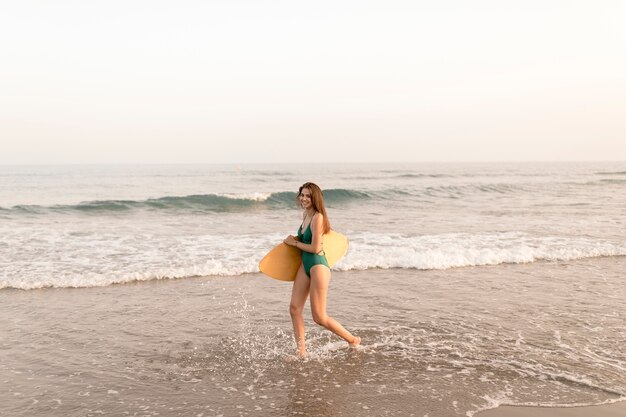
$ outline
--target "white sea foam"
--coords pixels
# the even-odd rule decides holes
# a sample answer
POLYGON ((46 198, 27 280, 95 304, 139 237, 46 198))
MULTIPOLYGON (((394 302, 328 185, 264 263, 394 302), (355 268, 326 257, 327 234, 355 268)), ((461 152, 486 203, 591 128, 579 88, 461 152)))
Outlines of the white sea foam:
POLYGON ((473 417, 477 415, 477 413, 502 406, 532 407, 555 408, 569 408, 586 407, 608 405, 626 401, 626 397, 610 399, 602 401, 596 402, 559 403, 539 402, 520 402, 512 401, 504 395, 498 395, 493 397, 488 395, 483 397, 487 404, 474 410, 467 411, 466 416, 469 417, 473 417))
MULTIPOLYGON (((6 230, 0 238, 0 245, 4 246, 1 259, 0 288, 8 287, 26 289, 49 287, 92 287, 141 280, 210 276, 236 275, 258 272, 258 262, 270 248, 282 240, 283 236, 279 234, 264 235, 182 235, 140 233, 130 230, 114 233, 59 229, 37 230, 26 227, 6 230)), ((407 236, 392 234, 359 233, 350 236, 351 243, 348 255, 334 267, 338 270, 363 270, 373 268, 437 269, 509 263, 524 263, 542 260, 570 260, 589 257, 626 255, 626 247, 605 241, 582 238, 554 237, 535 237, 522 233, 470 234, 459 233, 418 236, 407 236)))
POLYGON ((253 193, 227 194, 216 194, 216 195, 227 198, 235 200, 242 200, 261 201, 265 201, 273 194, 271 193, 251 192, 253 193))
POLYGON ((527 263, 543 260, 555 261, 604 256, 617 256, 626 255, 626 246, 618 245, 610 242, 593 239, 557 237, 534 237, 523 233, 509 232, 494 234, 478 234, 474 235, 462 233, 406 237, 401 235, 384 235, 369 233, 355 235, 352 239, 348 256, 336 265, 336 269, 343 270, 379 268, 436 269, 445 269, 455 267, 494 265, 505 263, 527 263))

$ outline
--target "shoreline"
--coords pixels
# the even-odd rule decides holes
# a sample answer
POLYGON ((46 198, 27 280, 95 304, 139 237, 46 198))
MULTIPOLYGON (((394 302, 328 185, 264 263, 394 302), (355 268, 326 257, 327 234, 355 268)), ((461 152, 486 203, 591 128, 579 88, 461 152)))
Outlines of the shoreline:
POLYGON ((565 407, 537 406, 519 406, 503 405, 492 409, 481 411, 475 414, 476 417, 591 417, 621 417, 626 416, 626 398, 622 398, 612 402, 598 405, 580 406, 565 407))
MULTIPOLYGON (((365 273, 369 272, 374 273, 386 272, 395 273, 438 273, 455 272, 479 268, 486 270, 505 267, 557 265, 561 264, 598 262, 626 259, 626 254, 620 255, 602 255, 563 260, 538 259, 530 262, 505 262, 490 264, 469 265, 422 269, 418 268, 392 267, 387 268, 377 267, 362 269, 352 269, 342 270, 333 268, 331 272, 343 274, 365 273)), ((258 271, 243 272, 236 274, 194 275, 175 277, 165 277, 135 278, 128 280, 122 279, 118 281, 103 284, 79 286, 64 286, 48 285, 30 288, 24 288, 13 286, 0 287, 0 292, 17 291, 27 292, 34 291, 67 290, 82 290, 131 286, 161 282, 162 283, 189 280, 239 279, 243 278, 254 279, 257 275, 269 279, 273 279, 258 271)))

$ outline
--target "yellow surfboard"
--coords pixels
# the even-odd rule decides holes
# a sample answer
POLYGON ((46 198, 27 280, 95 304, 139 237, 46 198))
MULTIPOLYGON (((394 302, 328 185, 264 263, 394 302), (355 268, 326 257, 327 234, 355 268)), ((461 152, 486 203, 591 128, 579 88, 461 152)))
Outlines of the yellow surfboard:
MULTIPOLYGON (((294 281, 301 262, 301 251, 294 247, 281 243, 270 251, 259 263, 259 269, 268 276, 275 279, 285 281, 294 281)), ((347 237, 337 232, 331 230, 328 234, 323 235, 323 240, 322 247, 325 253, 328 263, 331 268, 346 254, 349 244, 347 237)))

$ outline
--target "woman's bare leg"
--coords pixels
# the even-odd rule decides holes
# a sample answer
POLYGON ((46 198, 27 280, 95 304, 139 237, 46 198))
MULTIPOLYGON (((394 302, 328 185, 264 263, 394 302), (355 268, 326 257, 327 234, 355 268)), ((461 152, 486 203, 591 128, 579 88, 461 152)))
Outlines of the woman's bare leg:
POLYGON ((293 325, 295 339, 298 351, 298 356, 302 357, 306 356, 305 335, 305 331, 303 315, 303 309, 309 294, 310 280, 301 264, 298 271, 293 285, 290 306, 290 313, 293 325))
POLYGON ((311 308, 314 321, 337 335, 345 340, 352 346, 358 346, 362 340, 358 337, 353 335, 348 331, 338 322, 326 314, 326 303, 327 293, 331 275, 330 269, 323 265, 316 265, 311 268, 310 292, 311 308))

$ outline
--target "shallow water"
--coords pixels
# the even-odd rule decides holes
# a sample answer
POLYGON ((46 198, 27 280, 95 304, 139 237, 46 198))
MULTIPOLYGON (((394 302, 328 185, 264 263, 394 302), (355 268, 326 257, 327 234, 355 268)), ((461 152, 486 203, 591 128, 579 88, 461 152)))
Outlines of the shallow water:
POLYGON ((594 404, 626 396, 626 287, 624 283, 625 257, 612 257, 553 262, 419 271, 401 269, 334 272, 329 298, 329 313, 362 338, 365 346, 357 350, 347 349, 345 343, 313 324, 308 307, 305 311, 310 358, 297 361, 288 311, 290 285, 255 274, 231 277, 204 277, 76 289, 0 290, 0 335, 0 403, 6 416, 33 416, 160 415, 165 416, 366 415, 465 416, 499 404, 594 404))

